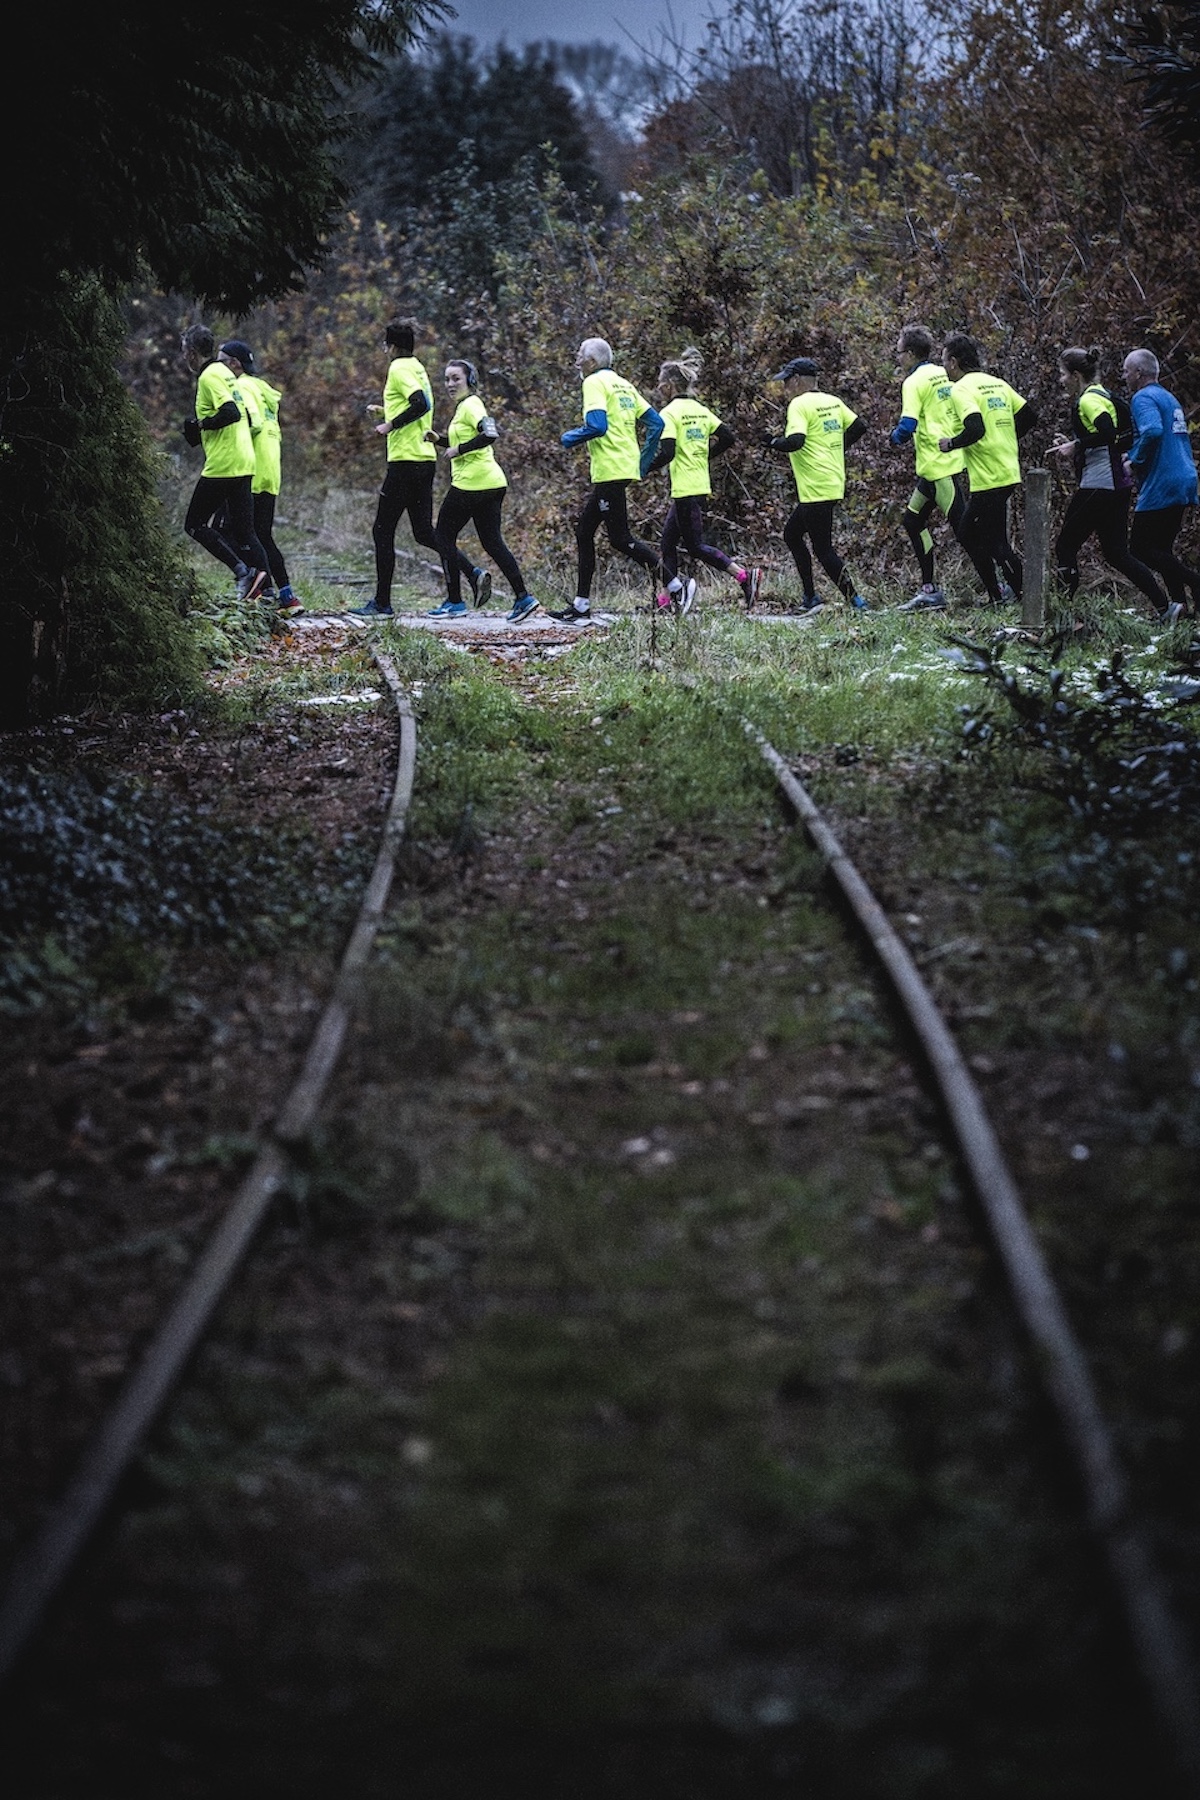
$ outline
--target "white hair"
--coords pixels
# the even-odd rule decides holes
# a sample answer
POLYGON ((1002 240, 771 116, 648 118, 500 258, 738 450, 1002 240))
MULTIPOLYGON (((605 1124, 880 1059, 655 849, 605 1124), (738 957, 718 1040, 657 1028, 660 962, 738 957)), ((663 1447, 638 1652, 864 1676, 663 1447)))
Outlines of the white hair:
POLYGON ((611 368, 613 363, 613 353, 610 344, 606 341, 597 337, 584 339, 580 347, 580 356, 591 359, 600 368, 611 368))
POLYGON ((1127 372, 1131 370, 1152 380, 1156 380, 1159 374, 1160 366, 1157 357, 1146 348, 1136 348, 1125 357, 1124 368, 1127 372))

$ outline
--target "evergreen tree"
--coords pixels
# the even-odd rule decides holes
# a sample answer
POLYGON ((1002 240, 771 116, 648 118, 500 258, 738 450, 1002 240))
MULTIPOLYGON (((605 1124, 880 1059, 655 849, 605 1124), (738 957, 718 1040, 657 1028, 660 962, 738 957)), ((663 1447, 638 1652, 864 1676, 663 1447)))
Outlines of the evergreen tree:
MULTIPOLYGON (((103 623, 115 596, 97 565, 137 570, 145 592, 177 592, 181 576, 162 539, 146 528, 143 430, 110 371, 118 349, 112 299, 137 275, 236 313, 301 285, 342 199, 335 144, 344 127, 337 96, 365 71, 372 53, 392 53, 443 7, 434 0, 222 0, 195 11, 131 3, 80 9, 57 0, 40 0, 5 22, 12 92, 3 116, 4 167, 10 172, 0 207, 8 263, 0 304, 0 546, 0 724, 13 725, 48 710, 65 696, 111 691, 134 661, 158 662, 165 682, 181 680, 186 660, 180 632, 123 632, 120 653, 103 623)), ((142 668, 126 691, 146 686, 142 668)))

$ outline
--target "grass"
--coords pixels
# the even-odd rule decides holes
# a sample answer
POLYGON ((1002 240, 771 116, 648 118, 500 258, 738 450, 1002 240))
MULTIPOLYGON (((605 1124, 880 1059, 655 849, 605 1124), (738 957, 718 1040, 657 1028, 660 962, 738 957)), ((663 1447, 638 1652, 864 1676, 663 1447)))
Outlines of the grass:
MULTIPOLYGON (((162 1643, 216 1676, 171 1706, 196 1777, 318 1793, 335 1778, 376 1793, 409 1758, 413 1793, 432 1796, 521 1773, 531 1791, 710 1799, 776 1792, 902 1800, 1118 1800, 1144 1780, 1155 1756, 1063 1467, 959 1177, 882 992, 739 721, 748 714, 803 768, 903 929, 986 1080, 1046 1243, 1095 1360, 1143 1505, 1171 1509, 1171 1568, 1193 1582, 1198 1541, 1182 1478, 1197 1377, 1195 1175, 1196 933, 1189 916, 1163 916, 1135 949, 1046 876, 1047 797, 1015 784, 1021 746, 962 758, 961 708, 980 702, 979 682, 943 654, 960 621, 827 612, 803 627, 712 608, 655 632, 635 613, 559 660, 499 671, 420 633, 379 632, 418 701, 421 753, 401 890, 381 940, 349 1062, 275 1234, 247 1275, 149 1462, 154 1483, 123 1521, 109 1577, 149 1622, 128 1631, 147 1673, 117 1709, 135 1739, 156 1715, 162 1643)), ((1171 645, 1097 605, 1096 636, 1067 653, 1081 682, 1117 640, 1134 644, 1147 682, 1169 667, 1171 645)), ((357 648, 314 675, 281 675, 272 705, 365 682, 370 664, 357 648)))

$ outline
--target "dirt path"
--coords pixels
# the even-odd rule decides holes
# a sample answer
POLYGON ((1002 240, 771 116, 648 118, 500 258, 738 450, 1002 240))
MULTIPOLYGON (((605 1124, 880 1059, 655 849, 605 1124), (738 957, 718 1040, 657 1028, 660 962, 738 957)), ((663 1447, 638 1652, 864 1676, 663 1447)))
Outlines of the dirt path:
MULTIPOLYGON (((21 1734, 43 1765, 28 1794, 325 1794, 456 1795, 520 1782, 537 1794, 712 1795, 1124 1797, 1149 1766, 1148 1737, 1061 1464, 941 1132, 874 979, 826 901, 819 872, 750 762, 727 805, 688 792, 689 762, 712 727, 689 696, 598 714, 542 659, 498 666, 487 704, 440 687, 423 709, 423 782, 398 900, 321 1131, 135 1483, 21 1681, 21 1734)), ((155 996, 72 1023, 25 1023, 9 1039, 6 1215, 15 1223, 3 1415, 13 1486, 9 1540, 27 1531, 220 1204, 246 1146, 283 1091, 331 972, 338 906, 324 938, 303 916, 270 956, 178 955, 155 996)), ((271 704, 234 742, 112 724, 94 753, 277 833, 301 812, 321 853, 321 895, 343 892, 370 849, 392 754, 387 716, 271 704)))

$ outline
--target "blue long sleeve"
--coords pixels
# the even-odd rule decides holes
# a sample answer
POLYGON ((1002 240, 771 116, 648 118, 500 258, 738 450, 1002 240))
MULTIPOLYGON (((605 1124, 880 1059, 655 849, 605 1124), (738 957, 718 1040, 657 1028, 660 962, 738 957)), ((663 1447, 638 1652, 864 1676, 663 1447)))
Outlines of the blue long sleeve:
POLYGON ((891 433, 889 442, 894 446, 900 447, 907 442, 915 435, 918 425, 918 420, 905 414, 891 433))
POLYGON ((652 407, 648 407, 639 420, 646 424, 646 440, 640 456, 640 474, 644 478, 657 451, 664 427, 664 421, 659 413, 652 407))
POLYGON ((603 409, 594 409, 586 412, 584 424, 563 433, 560 440, 563 447, 573 447, 607 434, 608 426, 607 412, 603 409))

